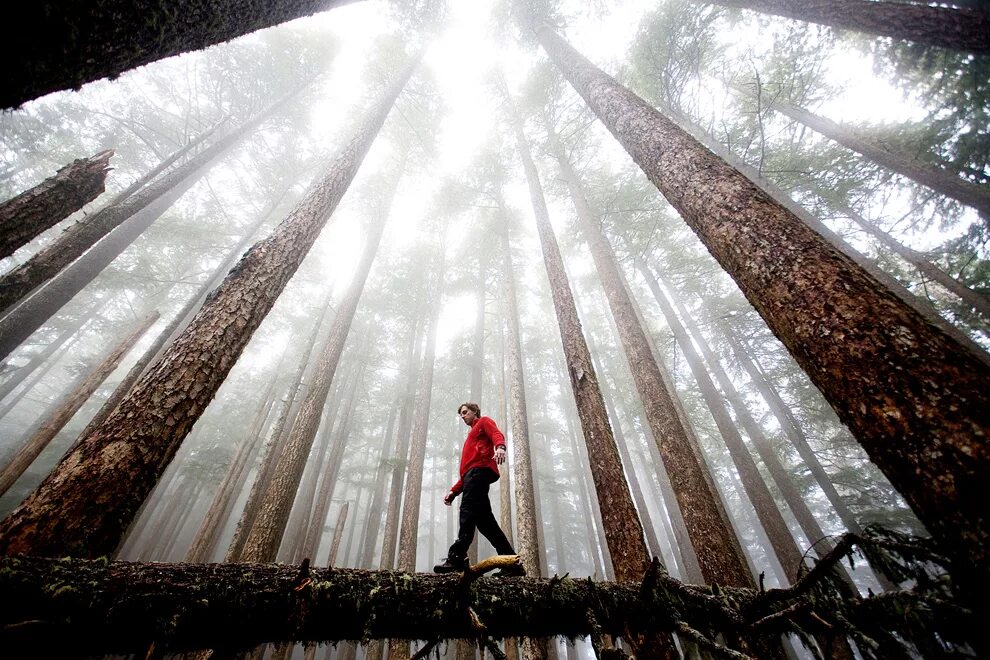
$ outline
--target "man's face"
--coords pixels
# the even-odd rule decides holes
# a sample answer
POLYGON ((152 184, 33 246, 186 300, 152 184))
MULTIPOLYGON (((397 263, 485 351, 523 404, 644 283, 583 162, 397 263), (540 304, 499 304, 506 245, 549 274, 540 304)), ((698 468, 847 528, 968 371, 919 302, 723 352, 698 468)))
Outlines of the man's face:
POLYGON ((462 407, 459 411, 460 418, 469 426, 478 418, 474 411, 466 407, 462 407))

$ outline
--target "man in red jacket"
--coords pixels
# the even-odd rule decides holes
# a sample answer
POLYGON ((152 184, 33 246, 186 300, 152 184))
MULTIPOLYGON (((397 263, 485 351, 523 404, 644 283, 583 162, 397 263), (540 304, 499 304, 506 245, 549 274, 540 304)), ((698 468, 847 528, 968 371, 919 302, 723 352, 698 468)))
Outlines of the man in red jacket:
MULTIPOLYGON (((470 428, 462 449, 459 473, 460 478, 443 500, 448 507, 459 494, 463 494, 459 512, 459 528, 457 540, 452 544, 444 561, 433 568, 436 573, 445 573, 464 570, 467 566, 467 552, 477 529, 488 539, 499 555, 512 555, 516 554, 494 517, 488 495, 490 484, 499 479, 498 465, 504 464, 506 457, 505 437, 491 418, 480 416, 480 406, 470 402, 459 405, 458 414, 470 428)), ((501 569, 502 576, 525 575, 525 571, 520 564, 501 569)))

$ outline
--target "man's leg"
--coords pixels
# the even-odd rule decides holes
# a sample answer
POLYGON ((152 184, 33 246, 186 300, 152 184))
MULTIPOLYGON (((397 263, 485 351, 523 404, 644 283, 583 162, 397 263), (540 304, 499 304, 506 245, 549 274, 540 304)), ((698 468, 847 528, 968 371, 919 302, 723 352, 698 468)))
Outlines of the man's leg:
POLYGON ((482 502, 487 505, 487 481, 479 476, 479 470, 473 469, 464 476, 463 488, 459 510, 459 526, 457 538, 448 551, 448 559, 462 561, 466 559, 468 549, 475 536, 479 507, 483 507, 482 502))
POLYGON ((488 484, 486 483, 484 487, 484 493, 483 504, 477 514, 476 525, 479 532, 487 538, 499 555, 511 555, 516 554, 507 538, 494 516, 488 496, 488 484))

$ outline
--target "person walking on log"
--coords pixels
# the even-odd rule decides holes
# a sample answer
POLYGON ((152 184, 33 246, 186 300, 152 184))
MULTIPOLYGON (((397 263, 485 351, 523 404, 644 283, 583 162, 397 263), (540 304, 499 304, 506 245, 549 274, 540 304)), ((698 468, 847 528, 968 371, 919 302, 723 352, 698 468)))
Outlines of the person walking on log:
MULTIPOLYGON (((474 538, 476 529, 487 538, 499 555, 516 555, 515 551, 494 517, 488 495, 489 485, 500 478, 498 467, 506 461, 506 448, 504 436, 492 419, 481 415, 480 407, 475 403, 469 402, 459 405, 458 414, 470 429, 462 449, 459 472, 460 477, 443 499, 445 505, 450 506, 457 496, 463 494, 459 511, 459 529, 457 538, 451 546, 445 559, 434 567, 435 573, 446 573, 465 570, 468 566, 467 551, 474 538)), ((525 569, 518 563, 501 569, 500 576, 525 576, 525 569)))

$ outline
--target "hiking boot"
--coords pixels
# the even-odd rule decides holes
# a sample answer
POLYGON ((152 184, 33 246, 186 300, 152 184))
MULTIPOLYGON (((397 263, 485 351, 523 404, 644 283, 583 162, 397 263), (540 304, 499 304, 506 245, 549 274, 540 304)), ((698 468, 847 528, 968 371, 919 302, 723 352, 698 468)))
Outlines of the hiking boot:
POLYGON ((434 566, 433 571, 439 574, 457 572, 463 572, 468 566, 466 559, 462 558, 454 558, 448 557, 443 560, 443 562, 434 566))
POLYGON ((525 569, 521 563, 516 563, 502 568, 494 575, 497 577, 523 577, 527 574, 525 569))

